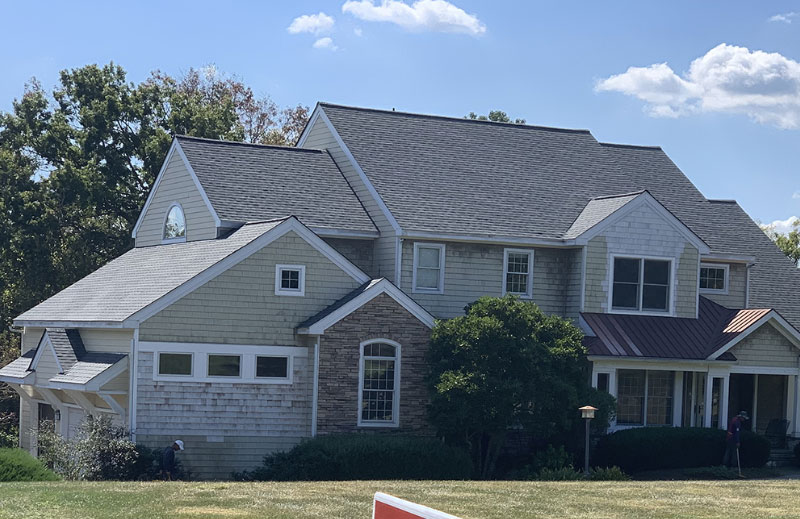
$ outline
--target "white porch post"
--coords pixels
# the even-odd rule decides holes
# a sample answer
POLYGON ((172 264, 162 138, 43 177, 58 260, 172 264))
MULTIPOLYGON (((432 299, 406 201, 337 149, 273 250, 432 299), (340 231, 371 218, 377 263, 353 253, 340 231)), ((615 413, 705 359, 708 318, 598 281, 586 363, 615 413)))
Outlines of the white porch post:
POLYGON ((708 372, 706 377, 706 381, 704 409, 703 427, 711 427, 712 400, 713 382, 714 377, 712 373, 708 372))
POLYGON ((800 432, 800 428, 798 425, 798 419, 800 419, 800 376, 796 375, 792 378, 794 378, 794 393, 795 397, 794 399, 793 414, 790 418, 792 422, 790 429, 792 436, 797 437, 800 432))
POLYGON ((690 426, 693 427, 697 426, 696 422, 697 396, 697 375, 696 371, 691 373, 692 381, 691 400, 690 404, 691 408, 690 417, 690 426))
POLYGON ((757 432, 757 418, 758 396, 758 391, 759 375, 755 373, 754 378, 753 402, 751 429, 753 432, 757 432))
POLYGON ((730 386, 730 374, 726 373, 723 378, 722 386, 721 405, 720 413, 719 428, 723 429, 727 429, 728 421, 729 394, 730 386))
POLYGON ((681 422, 683 401, 683 379, 684 375, 683 371, 674 371, 674 389, 673 412, 673 418, 672 422, 674 427, 678 427, 681 426, 681 422))
POLYGON ((794 416, 795 402, 796 384, 797 375, 787 376, 787 397, 786 402, 785 417, 790 423, 790 427, 787 432, 794 430, 794 416))

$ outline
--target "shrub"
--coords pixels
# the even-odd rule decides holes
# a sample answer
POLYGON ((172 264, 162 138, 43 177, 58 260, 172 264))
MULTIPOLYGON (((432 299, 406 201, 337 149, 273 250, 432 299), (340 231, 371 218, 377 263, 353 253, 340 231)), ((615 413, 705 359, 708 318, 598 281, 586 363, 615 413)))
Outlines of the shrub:
POLYGON ((595 467, 590 469, 589 479, 596 481, 627 481, 631 478, 623 470, 616 466, 610 467, 595 467))
POLYGON ((234 479, 292 481, 343 480, 412 479, 448 480, 453 479, 468 479, 473 471, 469 455, 463 450, 448 446, 436 439, 408 436, 354 434, 318 437, 299 444, 289 451, 264 456, 264 465, 254 471, 234 474, 234 479))
MULTIPOLYGON (((598 466, 609 466, 616 465, 628 472, 713 466, 721 464, 725 448, 726 431, 719 429, 658 427, 660 428, 638 428, 623 430, 600 438, 594 460, 598 466)), ((765 464, 769 456, 769 444, 766 439, 755 434, 743 432, 740 453, 743 467, 759 467, 765 464)))
POLYGON ((16 415, 13 413, 0 413, 0 448, 14 448, 18 446, 18 430, 16 415))
POLYGON ((577 471, 570 465, 559 469, 554 469, 544 468, 537 473, 533 479, 541 481, 574 481, 584 479, 584 473, 577 471))
POLYGON ((13 448, 0 448, 0 482, 18 482, 41 481, 55 481, 60 478, 53 472, 45 467, 43 463, 32 456, 27 452, 21 449, 13 448))

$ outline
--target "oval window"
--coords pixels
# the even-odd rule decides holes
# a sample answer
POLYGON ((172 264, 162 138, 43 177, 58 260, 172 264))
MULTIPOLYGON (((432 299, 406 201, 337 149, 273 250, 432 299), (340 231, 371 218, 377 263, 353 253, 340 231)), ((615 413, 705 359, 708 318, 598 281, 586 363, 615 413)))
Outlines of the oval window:
POLYGON ((165 222, 164 233, 164 239, 167 240, 181 238, 185 238, 186 227, 184 214, 180 206, 175 205, 170 208, 165 222))

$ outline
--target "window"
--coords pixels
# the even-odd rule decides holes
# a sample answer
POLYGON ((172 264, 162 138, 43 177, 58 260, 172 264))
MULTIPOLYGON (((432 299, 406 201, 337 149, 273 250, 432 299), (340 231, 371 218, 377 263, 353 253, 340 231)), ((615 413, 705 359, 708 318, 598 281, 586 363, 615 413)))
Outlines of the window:
POLYGON ((674 372, 668 371, 618 370, 618 391, 617 424, 622 425, 651 425, 656 426, 671 425, 673 414, 674 372))
POLYGON ((213 376, 218 377, 240 377, 241 360, 241 356, 237 355, 222 355, 208 354, 208 368, 207 373, 209 377, 213 376))
POLYGON ((503 278, 504 282, 503 289, 503 294, 513 294, 528 298, 532 297, 532 285, 533 251, 527 250, 509 249, 505 249, 504 254, 504 274, 503 278))
POLYGON ((700 270, 699 287, 701 291, 715 293, 727 293, 728 287, 727 285, 729 269, 728 265, 719 265, 701 264, 700 270))
POLYGON ((188 353, 159 353, 158 372, 161 375, 175 375, 192 376, 192 354, 188 353))
POLYGON ((397 414, 399 383, 399 344, 383 340, 362 342, 359 396, 359 410, 358 425, 389 426, 397 425, 397 414))
POLYGON ((276 265, 275 284, 275 294, 287 296, 304 296, 305 290, 305 265, 276 265))
POLYGON ((615 257, 613 261, 613 283, 611 309, 620 310, 650 311, 665 312, 669 310, 670 300, 671 261, 667 260, 615 257))
POLYGON ((258 356, 256 359, 256 378, 288 378, 288 367, 289 361, 288 357, 258 356))
POLYGON ((413 271, 413 292, 443 293, 444 289, 444 269, 445 247, 443 244, 414 243, 413 271))
POLYGON ((168 210, 164 225, 163 240, 166 241, 185 241, 186 231, 185 217, 182 209, 180 205, 175 202, 168 210))
POLYGON ((597 383, 596 388, 601 391, 609 392, 609 373, 597 373, 597 383))

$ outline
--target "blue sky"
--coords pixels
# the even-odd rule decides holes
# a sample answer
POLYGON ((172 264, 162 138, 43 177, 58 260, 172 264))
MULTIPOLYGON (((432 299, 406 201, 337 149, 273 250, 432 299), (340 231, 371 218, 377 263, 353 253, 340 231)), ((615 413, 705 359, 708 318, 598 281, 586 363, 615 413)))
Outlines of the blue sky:
POLYGON ((313 104, 319 100, 353 105, 456 116, 499 108, 532 124, 590 129, 600 141, 660 145, 708 198, 736 198, 752 217, 765 223, 800 215, 800 33, 800 2, 530 2, 455 0, 392 1, 381 6, 381 0, 265 2, 79 2, 0 2, 0 65, 0 109, 7 111, 27 80, 35 76, 48 88, 56 83, 58 70, 114 60, 128 71, 130 81, 142 81, 153 68, 177 75, 189 68, 214 64, 219 71, 239 76, 261 94, 269 94, 278 104, 313 104))

